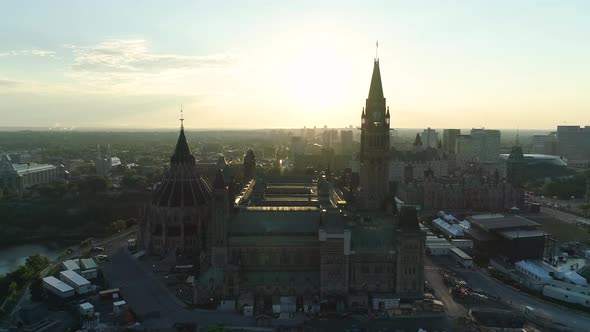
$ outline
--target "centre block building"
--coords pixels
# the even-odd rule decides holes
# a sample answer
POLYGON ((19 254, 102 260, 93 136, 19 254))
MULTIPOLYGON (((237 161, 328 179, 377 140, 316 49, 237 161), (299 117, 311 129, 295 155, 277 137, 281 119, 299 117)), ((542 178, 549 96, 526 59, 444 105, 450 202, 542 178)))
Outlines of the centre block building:
POLYGON ((182 125, 176 147, 170 160, 170 165, 150 204, 146 207, 140 230, 140 243, 149 255, 189 258, 195 267, 194 298, 196 303, 247 298, 261 311, 268 310, 277 296, 295 297, 298 305, 314 300, 334 305, 365 307, 373 297, 409 300, 422 298, 424 286, 424 270, 425 234, 420 230, 416 211, 413 207, 396 205, 392 194, 388 192, 389 112, 385 107, 378 60, 375 59, 367 107, 362 113, 361 187, 358 191, 359 205, 349 206, 338 189, 334 187, 329 176, 281 176, 255 178, 255 157, 250 149, 244 160, 245 184, 234 194, 233 185, 219 169, 213 181, 208 182, 197 172, 195 158, 190 151, 182 125))

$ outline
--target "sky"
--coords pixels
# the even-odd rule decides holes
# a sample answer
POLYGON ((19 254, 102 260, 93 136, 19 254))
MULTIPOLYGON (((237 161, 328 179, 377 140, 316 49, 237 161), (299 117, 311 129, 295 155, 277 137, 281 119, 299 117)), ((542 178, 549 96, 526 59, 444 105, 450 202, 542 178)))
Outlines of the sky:
POLYGON ((551 129, 563 124, 590 125, 590 1, 559 0, 431 1, 254 1, 142 1, 110 0, 92 1, 0 0, 0 126, 140 128, 177 128, 182 106, 186 128, 282 128, 359 126, 361 111, 368 93, 373 61, 378 50, 384 92, 392 117, 392 128, 496 128, 551 129))

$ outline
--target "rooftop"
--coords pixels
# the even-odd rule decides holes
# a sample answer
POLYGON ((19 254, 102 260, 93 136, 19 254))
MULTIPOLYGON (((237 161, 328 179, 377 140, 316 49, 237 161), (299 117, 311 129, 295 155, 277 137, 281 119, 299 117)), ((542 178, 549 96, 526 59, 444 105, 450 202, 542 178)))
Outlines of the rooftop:
POLYGON ((71 291, 74 289, 72 287, 66 284, 60 280, 52 276, 49 276, 49 277, 42 278, 44 282, 50 285, 58 290, 62 292, 66 292, 71 291))
POLYGON ((78 286, 82 286, 90 284, 90 281, 89 281, 77 273, 71 270, 65 270, 67 271, 62 271, 61 270, 60 275, 66 278, 74 283, 78 286))
POLYGON ((80 269, 80 268, 77 261, 75 260, 67 260, 63 262, 64 267, 68 270, 76 270, 80 269))
POLYGON ((278 234, 283 233, 317 233, 319 225, 320 217, 319 209, 287 209, 283 210, 277 209, 249 210, 240 211, 233 219, 230 223, 229 228, 231 233, 238 234, 261 234, 274 233, 278 234))
POLYGON ((499 232, 500 235, 511 240, 520 238, 539 237, 546 236, 544 235, 548 234, 541 230, 505 230, 507 231, 503 231, 499 232))
POLYGON ((450 249, 450 250, 462 259, 470 260, 473 258, 460 249, 455 247, 451 248, 450 249))
POLYGON ((501 217, 479 218, 474 218, 477 216, 472 216, 472 223, 487 231, 494 230, 498 230, 514 228, 525 227, 538 227, 541 225, 523 217, 516 215, 510 216, 506 216, 498 215, 501 217))

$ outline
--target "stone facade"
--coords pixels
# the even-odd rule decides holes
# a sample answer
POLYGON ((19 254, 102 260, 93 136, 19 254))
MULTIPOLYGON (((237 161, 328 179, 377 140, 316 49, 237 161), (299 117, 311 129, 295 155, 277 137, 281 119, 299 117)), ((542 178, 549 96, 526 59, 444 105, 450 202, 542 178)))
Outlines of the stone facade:
POLYGON ((366 101, 366 106, 363 110, 361 118, 361 136, 360 169, 359 208, 369 210, 382 209, 388 192, 389 170, 390 138, 390 117, 389 110, 386 106, 386 99, 384 98, 378 59, 375 59, 369 95, 366 101))
POLYGON ((141 243, 148 254, 161 256, 182 255, 183 259, 191 259, 197 267, 193 298, 196 304, 218 300, 247 298, 254 302, 257 311, 269 311, 276 296, 294 296, 299 304, 326 299, 330 305, 343 305, 347 303, 368 303, 369 293, 391 298, 416 298, 423 292, 423 272, 424 238, 417 225, 417 218, 406 222, 395 215, 397 211, 388 181, 389 115, 385 107, 378 64, 375 60, 372 83, 363 118, 361 179, 361 210, 349 215, 343 194, 333 186, 330 172, 319 177, 301 176, 266 177, 259 179, 254 176, 255 158, 250 149, 244 159, 245 184, 239 195, 233 196, 222 171, 218 170, 214 180, 209 183, 200 176, 182 129, 168 169, 150 204, 146 209, 140 233, 141 243), (399 267, 413 271, 411 275, 398 273, 399 267))

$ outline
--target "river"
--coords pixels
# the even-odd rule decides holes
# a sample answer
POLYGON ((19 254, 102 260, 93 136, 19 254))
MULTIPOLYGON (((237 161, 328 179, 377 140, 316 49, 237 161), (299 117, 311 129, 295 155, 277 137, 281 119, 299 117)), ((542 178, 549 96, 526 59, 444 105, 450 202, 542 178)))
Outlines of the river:
POLYGON ((48 257, 51 261, 55 260, 64 249, 55 245, 33 244, 22 244, 24 245, 13 246, 0 249, 0 275, 4 275, 13 271, 25 263, 27 257, 35 254, 39 254, 48 257))

